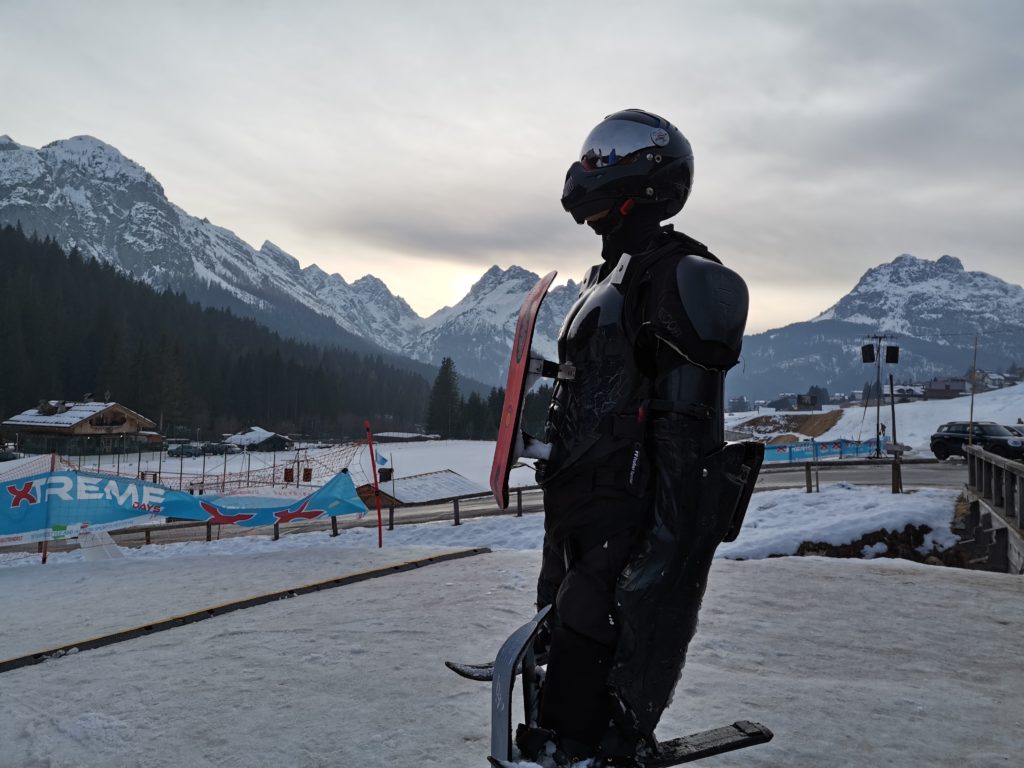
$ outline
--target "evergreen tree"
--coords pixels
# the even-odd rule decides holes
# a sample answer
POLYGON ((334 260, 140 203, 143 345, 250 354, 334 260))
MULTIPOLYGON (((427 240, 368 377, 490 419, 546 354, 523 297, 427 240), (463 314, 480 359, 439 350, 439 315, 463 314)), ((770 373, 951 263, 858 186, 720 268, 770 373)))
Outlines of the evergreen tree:
POLYGON ((826 405, 830 402, 830 395, 827 388, 814 385, 812 385, 809 389, 807 394, 809 398, 812 398, 812 402, 816 402, 818 407, 826 405))
POLYGON ((323 348, 284 339, 263 326, 225 310, 201 307, 179 294, 157 292, 118 273, 114 268, 65 252, 50 239, 29 238, 13 226, 0 228, 0 381, 0 420, 36 405, 40 399, 78 399, 89 391, 99 400, 109 390, 112 398, 163 426, 167 435, 174 426, 185 435, 226 433, 254 424, 278 431, 344 438, 361 437, 363 420, 386 421, 396 429, 411 429, 421 420, 431 387, 422 376, 396 368, 378 355, 363 355, 339 348, 323 348))
POLYGON ((458 376, 454 362, 450 357, 444 357, 430 393, 427 416, 427 428, 429 432, 441 435, 444 439, 450 439, 459 431, 460 421, 461 401, 459 393, 458 376))

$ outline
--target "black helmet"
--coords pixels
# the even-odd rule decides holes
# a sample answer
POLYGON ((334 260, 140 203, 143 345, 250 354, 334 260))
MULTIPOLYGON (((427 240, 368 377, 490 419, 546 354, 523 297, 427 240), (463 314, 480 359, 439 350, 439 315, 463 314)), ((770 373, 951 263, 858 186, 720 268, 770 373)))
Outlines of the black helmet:
POLYGON ((562 197, 562 205, 580 225, 589 217, 625 204, 662 205, 659 221, 669 218, 680 211, 688 198, 692 184, 694 164, 690 143, 677 128, 661 117, 638 109, 628 109, 609 115, 590 132, 583 144, 578 162, 574 162, 568 170, 562 197))

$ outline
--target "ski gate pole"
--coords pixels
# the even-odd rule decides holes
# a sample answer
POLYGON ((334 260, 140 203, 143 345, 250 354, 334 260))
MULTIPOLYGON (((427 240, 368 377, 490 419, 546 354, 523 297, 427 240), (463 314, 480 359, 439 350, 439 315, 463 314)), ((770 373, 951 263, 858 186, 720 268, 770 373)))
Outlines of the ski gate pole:
POLYGON ((365 419, 364 423, 370 455, 370 460, 373 472, 374 488, 374 492, 376 501, 378 528, 378 548, 382 548, 382 524, 381 503, 377 470, 372 439, 372 435, 369 421, 365 419))

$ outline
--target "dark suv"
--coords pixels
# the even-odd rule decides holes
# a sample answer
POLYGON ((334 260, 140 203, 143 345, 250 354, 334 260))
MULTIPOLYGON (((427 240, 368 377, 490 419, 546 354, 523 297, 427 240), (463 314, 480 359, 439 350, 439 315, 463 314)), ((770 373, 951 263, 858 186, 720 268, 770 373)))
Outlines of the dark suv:
POLYGON ((939 427, 936 433, 931 436, 930 447, 936 458, 943 460, 952 455, 963 455, 963 446, 967 444, 969 436, 971 443, 995 454, 1011 459, 1024 460, 1024 438, 1014 434, 1005 427, 994 422, 974 422, 972 426, 969 422, 949 422, 939 427))

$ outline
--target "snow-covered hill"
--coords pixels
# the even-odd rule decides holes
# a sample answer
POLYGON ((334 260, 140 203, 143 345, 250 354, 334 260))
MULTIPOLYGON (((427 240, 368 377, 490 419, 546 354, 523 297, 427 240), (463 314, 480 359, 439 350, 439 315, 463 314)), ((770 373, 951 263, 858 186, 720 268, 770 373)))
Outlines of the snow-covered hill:
MULTIPOLYGON (((289 317, 304 308, 346 332, 388 351, 429 364, 437 364, 443 356, 451 356, 462 374, 490 384, 501 384, 519 305, 538 276, 518 267, 489 269, 461 302, 428 318, 419 317, 402 298, 394 295, 381 280, 369 274, 350 284, 340 274, 329 274, 314 264, 302 269, 297 259, 269 240, 257 250, 229 230, 193 216, 168 200, 160 183, 141 166, 98 139, 84 135, 52 143, 40 149, 20 145, 7 136, 0 136, 0 224, 19 224, 27 232, 50 236, 67 248, 77 247, 84 255, 112 265, 159 289, 173 289, 208 304, 231 304, 284 333, 303 324, 302 318, 289 317)), ((554 289, 545 302, 538 328, 538 348, 552 355, 559 322, 579 290, 572 284, 554 289)), ((317 338, 344 345, 348 336, 339 332, 336 338, 317 338)))
MULTIPOLYGON (((892 420, 892 407, 886 403, 880 411, 880 422, 885 425, 889 437, 895 436, 898 442, 911 447, 918 457, 931 457, 930 438, 941 424, 952 421, 968 421, 972 414, 971 397, 965 396, 951 399, 899 403, 895 405, 896 422, 894 431, 892 420)), ((992 421, 1005 425, 1014 425, 1024 418, 1024 383, 1013 386, 977 394, 973 403, 973 420, 978 421, 992 421)), ((869 408, 855 407, 842 409, 840 418, 832 428, 815 437, 822 441, 843 439, 858 440, 874 439, 876 411, 873 405, 869 408)), ((744 431, 744 423, 761 415, 752 413, 732 413, 726 417, 726 427, 731 430, 744 431)), ((810 436, 799 436, 806 439, 810 436)))

